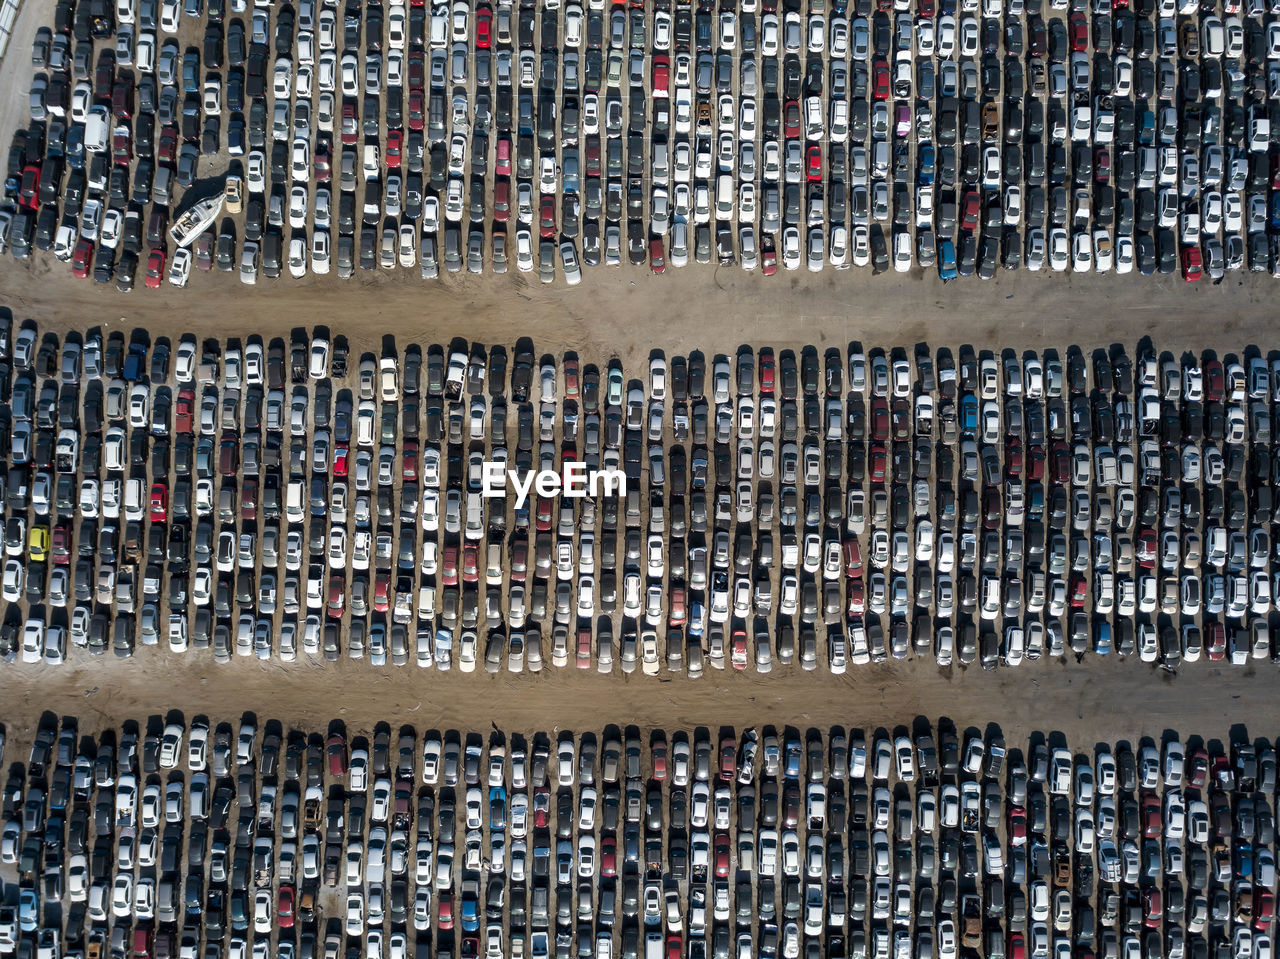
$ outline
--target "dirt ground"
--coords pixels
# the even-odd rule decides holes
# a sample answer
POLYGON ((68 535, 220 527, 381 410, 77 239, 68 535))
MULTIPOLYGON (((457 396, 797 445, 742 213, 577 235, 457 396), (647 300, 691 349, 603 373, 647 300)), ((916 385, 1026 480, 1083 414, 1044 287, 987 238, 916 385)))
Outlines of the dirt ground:
POLYGON ((0 672, 0 717, 13 741, 27 741, 42 711, 77 717, 84 732, 178 709, 188 717, 201 712, 215 719, 236 719, 246 710, 306 730, 322 730, 329 719, 342 719, 352 731, 369 731, 375 722, 410 723, 419 728, 520 731, 597 730, 610 723, 635 723, 643 729, 763 725, 892 727, 922 717, 950 717, 960 728, 998 724, 1012 741, 1024 741, 1032 731, 1060 731, 1077 746, 1167 732, 1227 738, 1238 723, 1252 735, 1275 736, 1280 724, 1273 665, 1218 669, 1205 662, 1185 667, 1176 678, 1134 661, 1089 657, 1082 663, 1047 661, 986 673, 976 667, 944 671, 923 660, 856 669, 841 677, 777 666, 769 676, 710 671, 699 680, 597 674, 569 669, 514 676, 371 667, 365 662, 283 664, 241 659, 220 667, 201 655, 175 656, 159 648, 141 648, 132 660, 76 656, 64 667, 13 664, 0 672))
POLYGON ((1146 334, 1162 349, 1210 348, 1238 349, 1252 342, 1268 347, 1277 281, 1265 275, 1240 275, 1221 285, 1188 286, 1176 277, 1146 279, 1001 272, 995 280, 942 283, 933 274, 871 276, 868 271, 782 274, 769 278, 732 268, 689 268, 658 277, 627 267, 588 271, 580 287, 542 286, 535 277, 459 275, 426 282, 410 271, 358 275, 345 283, 333 276, 260 282, 250 291, 233 274, 195 273, 188 289, 136 290, 128 296, 73 277, 63 264, 43 258, 31 265, 0 260, 0 299, 18 319, 35 318, 45 325, 144 325, 154 335, 192 332, 225 336, 286 332, 294 326, 322 323, 348 335, 354 347, 376 347, 382 334, 395 334, 402 343, 444 341, 457 334, 486 343, 512 343, 521 335, 533 336, 537 350, 578 349, 585 358, 618 355, 629 366, 652 349, 730 351, 742 342, 783 347, 842 345, 853 339, 887 347, 925 341, 934 346, 966 343, 988 348, 1091 347, 1122 341, 1131 347, 1146 334))

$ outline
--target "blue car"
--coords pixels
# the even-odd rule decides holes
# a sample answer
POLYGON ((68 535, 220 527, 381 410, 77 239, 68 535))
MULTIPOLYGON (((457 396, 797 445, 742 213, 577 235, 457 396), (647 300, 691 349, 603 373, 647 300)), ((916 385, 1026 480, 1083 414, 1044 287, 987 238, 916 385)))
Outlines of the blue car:
POLYGON ((1096 624, 1095 633, 1095 653, 1102 655, 1110 654, 1112 647, 1112 639, 1111 624, 1104 622, 1096 624))
POLYGON ((951 240, 943 240, 938 246, 938 273, 940 278, 944 283, 957 277, 956 256, 954 244, 951 240))
POLYGON ((478 901, 473 895, 464 894, 461 906, 461 923, 464 932, 474 932, 478 930, 479 921, 478 916, 478 901))
POLYGON ((918 180, 920 184, 928 185, 933 183, 935 171, 935 151, 931 142, 922 142, 917 149, 917 160, 918 180))
POLYGON ((978 403, 976 397, 970 393, 966 393, 961 397, 960 410, 960 423, 962 432, 971 436, 976 433, 978 424, 978 403))
POLYGON ((499 786, 489 788, 489 807, 490 831, 500 833, 505 831, 507 816, 507 797, 505 788, 499 786))
POLYGON ((37 930, 39 923, 39 904, 36 892, 31 889, 21 889, 19 893, 18 912, 19 928, 24 932, 31 932, 37 930))

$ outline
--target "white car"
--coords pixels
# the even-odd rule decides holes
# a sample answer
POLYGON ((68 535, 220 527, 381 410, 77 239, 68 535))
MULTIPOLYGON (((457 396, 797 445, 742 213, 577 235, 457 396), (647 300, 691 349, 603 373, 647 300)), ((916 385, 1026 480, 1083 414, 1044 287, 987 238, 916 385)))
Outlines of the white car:
POLYGON ((190 250, 186 248, 179 248, 174 254, 168 273, 168 280, 170 284, 178 288, 186 287, 190 276, 192 256, 190 250))

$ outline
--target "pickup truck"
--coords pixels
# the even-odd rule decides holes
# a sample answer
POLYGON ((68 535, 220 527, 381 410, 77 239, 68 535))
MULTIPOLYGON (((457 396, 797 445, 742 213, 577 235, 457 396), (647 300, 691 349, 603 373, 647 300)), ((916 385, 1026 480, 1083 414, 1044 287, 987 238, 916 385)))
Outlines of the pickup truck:
POLYGON ((304 816, 303 821, 304 831, 308 833, 314 833, 318 832, 321 819, 321 804, 323 793, 320 787, 308 787, 304 801, 304 816))
POLYGON ((1054 874, 1054 885, 1060 887, 1066 887, 1070 884, 1071 874, 1071 861, 1070 854, 1065 844, 1055 843, 1053 850, 1054 874))

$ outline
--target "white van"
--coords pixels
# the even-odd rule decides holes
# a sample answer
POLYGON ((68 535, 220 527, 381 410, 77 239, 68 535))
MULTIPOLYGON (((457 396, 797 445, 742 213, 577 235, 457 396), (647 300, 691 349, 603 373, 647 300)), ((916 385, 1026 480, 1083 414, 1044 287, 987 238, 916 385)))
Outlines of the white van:
POLYGON ((124 507, 126 519, 132 521, 139 521, 144 518, 145 500, 145 492, 144 483, 141 478, 133 477, 126 480, 124 494, 124 507))
POLYGON ((85 152, 103 152, 108 149, 110 134, 110 114, 106 106, 100 104, 96 104, 90 108, 85 124, 85 152))
POLYGON ((303 502, 305 491, 305 482, 300 479, 291 479, 288 485, 286 495, 286 515, 292 521, 300 521, 304 515, 303 502))
POLYGON ((736 200, 736 193, 734 179, 730 174, 721 173, 717 176, 716 189, 716 209, 717 217, 721 219, 727 219, 732 215, 736 200))

